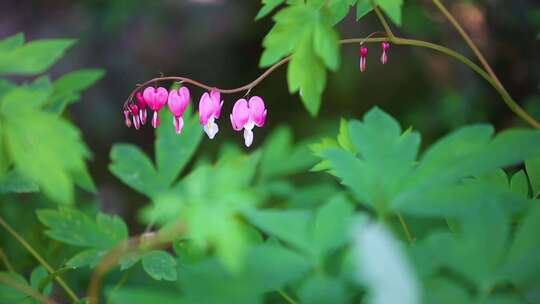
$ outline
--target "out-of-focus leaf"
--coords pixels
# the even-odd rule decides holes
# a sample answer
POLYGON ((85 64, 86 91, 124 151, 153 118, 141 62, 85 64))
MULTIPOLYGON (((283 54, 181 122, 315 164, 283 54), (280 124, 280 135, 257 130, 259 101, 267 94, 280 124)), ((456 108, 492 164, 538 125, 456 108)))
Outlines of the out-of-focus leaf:
POLYGON ((403 0, 376 0, 376 2, 381 8, 390 18, 395 24, 400 25, 401 25, 402 13, 403 0))
POLYGON ((2 177, 0 179, 0 193, 27 193, 36 192, 40 190, 37 184, 13 170, 7 173, 2 177))
POLYGON ((368 288, 368 302, 378 304, 389 304, 393 303, 412 304, 420 303, 420 287, 413 269, 406 258, 397 242, 386 228, 382 225, 378 223, 367 223, 357 228, 355 245, 357 250, 356 255, 358 271, 361 280, 368 288))
POLYGON ((322 60, 327 67, 331 70, 335 71, 339 66, 340 59, 339 46, 339 36, 333 28, 323 24, 317 24, 314 31, 313 46, 315 52, 322 60))
POLYGON ((313 276, 303 283, 298 292, 301 303, 309 304, 340 303, 346 303, 346 289, 344 283, 337 279, 326 276, 313 276))
POLYGON ((356 12, 356 19, 357 21, 364 17, 366 15, 373 10, 373 8, 369 1, 370 0, 359 0, 357 1, 356 12))
POLYGON ((60 203, 69 204, 73 202, 73 182, 72 178, 74 173, 86 170, 85 159, 89 157, 89 152, 80 137, 79 130, 63 119, 40 111, 22 109, 16 113, 11 113, 6 118, 5 131, 8 152, 19 173, 37 183, 47 196, 60 203))
POLYGON ((32 272, 30 278, 30 284, 32 288, 40 293, 42 293, 46 296, 50 295, 52 291, 52 282, 43 285, 43 290, 40 290, 41 285, 40 287, 42 281, 46 279, 49 275, 49 274, 45 269, 43 266, 37 266, 32 272))
POLYGON ((112 289, 107 292, 110 303, 115 304, 146 304, 150 303, 169 304, 175 304, 190 303, 179 297, 178 292, 173 292, 169 290, 162 290, 150 287, 143 287, 139 286, 135 287, 131 286, 127 286, 119 289, 112 289))
POLYGON ((510 182, 510 187, 512 191, 513 192, 526 198, 529 194, 529 186, 527 177, 524 171, 520 170, 513 175, 510 182))
POLYGON ((40 74, 46 70, 63 56, 64 52, 76 42, 70 39, 52 39, 36 40, 15 48, 13 48, 14 45, 19 44, 20 38, 17 42, 12 44, 8 49, 4 48, 0 49, 0 74, 25 75, 29 75, 40 74))
POLYGON ((255 20, 258 20, 266 16, 271 13, 271 11, 284 2, 286 1, 284 0, 264 0, 262 1, 263 5, 264 6, 260 9, 255 18, 255 20))
POLYGON ((30 287, 24 277, 17 273, 11 272, 0 272, 0 279, 3 281, 0 281, 0 304, 10 304, 17 303, 25 299, 27 295, 21 291, 7 284, 3 283, 4 280, 26 287, 30 288, 30 287))
POLYGON ((154 250, 147 254, 142 258, 142 262, 143 268, 147 274, 149 274, 152 278, 156 280, 175 281, 177 280, 176 260, 169 254, 165 251, 158 250, 154 250))
POLYGON ((100 69, 84 69, 75 71, 62 76, 53 83, 53 93, 49 99, 48 106, 51 111, 58 114, 62 112, 67 105, 78 100, 80 97, 80 92, 88 88, 104 76, 104 71, 100 69))
POLYGON ((9 52, 14 50, 20 47, 24 44, 25 36, 24 38, 24 33, 18 33, 11 36, 9 36, 0 40, 0 53, 9 52))
POLYGON ((66 263, 67 266, 75 268, 80 268, 86 266, 93 268, 98 265, 101 259, 107 252, 103 250, 97 249, 88 249, 83 251, 82 251, 77 254, 68 260, 66 263))

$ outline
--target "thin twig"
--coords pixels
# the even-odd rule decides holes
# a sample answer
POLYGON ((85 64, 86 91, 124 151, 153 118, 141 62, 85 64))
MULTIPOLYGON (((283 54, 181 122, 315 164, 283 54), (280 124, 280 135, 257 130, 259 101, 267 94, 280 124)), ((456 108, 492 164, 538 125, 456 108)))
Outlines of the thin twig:
POLYGON ((10 272, 15 272, 15 270, 8 257, 4 250, 0 247, 0 258, 6 267, 6 269, 10 272))
POLYGON ((277 291, 288 303, 293 304, 297 304, 297 302, 288 295, 284 290, 280 289, 277 290, 277 291))
POLYGON ((401 225, 405 233, 407 239, 410 244, 411 244, 414 242, 414 238, 411 233, 406 222, 404 218, 401 214, 398 214, 398 217, 401 225))
MULTIPOLYGON (((0 225, 4 227, 8 231, 28 252, 32 254, 37 261, 52 275, 55 271, 35 249, 20 235, 0 216, 0 225)), ((75 302, 79 302, 79 300, 75 293, 71 289, 60 276, 56 276, 55 279, 58 283, 65 291, 71 299, 75 302)))
POLYGON ((47 298, 41 294, 33 290, 33 289, 26 285, 20 283, 8 276, 8 275, 0 273, 0 283, 1 283, 10 287, 16 289, 42 303, 49 304, 56 304, 56 302, 52 300, 47 298))

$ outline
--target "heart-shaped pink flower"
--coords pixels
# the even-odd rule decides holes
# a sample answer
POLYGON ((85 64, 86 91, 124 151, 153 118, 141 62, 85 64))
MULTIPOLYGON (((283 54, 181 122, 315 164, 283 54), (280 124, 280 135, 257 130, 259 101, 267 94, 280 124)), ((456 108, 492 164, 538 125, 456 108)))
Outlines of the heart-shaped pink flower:
POLYGON ((189 103, 190 97, 190 90, 186 87, 182 87, 178 90, 171 90, 168 97, 168 105, 169 109, 173 115, 173 121, 175 128, 177 134, 180 134, 183 127, 183 119, 182 117, 189 103))
POLYGON ((168 97, 168 92, 165 88, 161 87, 157 88, 151 87, 147 87, 143 92, 143 96, 144 100, 150 109, 154 111, 152 121, 152 126, 156 129, 160 122, 159 120, 158 111, 167 103, 168 97))
POLYGON ((232 112, 230 116, 232 126, 235 131, 240 131, 244 128, 244 134, 245 144, 247 147, 251 146, 253 139, 253 130, 254 126, 263 127, 266 121, 267 113, 263 99, 258 96, 253 96, 248 101, 245 99, 240 99, 235 102, 232 112))
POLYGON ((223 102, 220 97, 220 92, 212 90, 210 93, 206 92, 202 95, 199 104, 199 116, 200 122, 204 130, 210 139, 213 139, 219 130, 218 126, 215 122, 216 119, 219 119, 223 102))

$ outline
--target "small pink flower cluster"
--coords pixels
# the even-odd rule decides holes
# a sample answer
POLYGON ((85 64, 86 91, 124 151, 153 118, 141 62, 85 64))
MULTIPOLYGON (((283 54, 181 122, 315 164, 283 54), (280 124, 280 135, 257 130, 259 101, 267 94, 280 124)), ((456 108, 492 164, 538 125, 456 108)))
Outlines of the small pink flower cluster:
MULTIPOLYGON (((366 69, 366 60, 368 52, 368 48, 365 46, 361 46, 360 49, 360 62, 359 67, 361 72, 364 72, 366 69)), ((380 60, 382 64, 386 64, 388 60, 388 52, 390 48, 390 43, 385 41, 384 43, 383 41, 381 45, 382 49, 382 53, 380 59, 380 60)))
MULTIPOLYGON (((171 90, 169 93, 164 87, 147 87, 141 92, 136 93, 137 104, 132 103, 124 109, 124 113, 125 123, 127 127, 133 126, 138 129, 147 122, 147 107, 153 111, 151 125, 156 129, 160 123, 158 113, 166 104, 173 115, 173 124, 177 134, 181 133, 184 123, 182 117, 189 103, 191 94, 187 87, 182 87, 177 90, 171 90)), ((230 118, 232 126, 235 131, 239 131, 243 130, 245 143, 247 147, 251 146, 253 139, 253 131, 254 126, 263 127, 266 121, 267 113, 263 99, 258 96, 254 96, 247 100, 243 98, 236 101, 233 108, 230 118)), ((213 140, 219 130, 216 120, 220 118, 223 102, 219 91, 212 90, 203 94, 200 99, 199 104, 199 121, 208 137, 213 140)))

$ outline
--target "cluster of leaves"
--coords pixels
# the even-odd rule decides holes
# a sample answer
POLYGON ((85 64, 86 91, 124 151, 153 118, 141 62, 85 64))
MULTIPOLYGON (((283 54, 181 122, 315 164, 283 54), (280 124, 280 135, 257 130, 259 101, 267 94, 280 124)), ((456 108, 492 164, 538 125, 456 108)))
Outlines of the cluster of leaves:
MULTIPOLYGON (((78 129, 69 122, 60 116, 67 105, 78 100, 81 92, 103 76, 102 70, 79 70, 65 75, 53 81, 46 75, 37 77, 31 82, 18 85, 8 79, 0 78, 0 193, 17 193, 34 192, 40 190, 51 199, 62 204, 72 204, 74 197, 74 183, 89 191, 95 191, 93 182, 88 174, 85 162, 90 156, 89 151, 82 140, 78 129)), ((0 41, 0 75, 12 75, 31 76, 40 75, 56 62, 75 41, 67 39, 52 39, 40 40, 24 43, 24 34, 16 34, 0 41)))
POLYGON ((326 84, 326 70, 335 71, 339 68, 340 60, 340 46, 339 35, 334 26, 346 16, 352 6, 356 5, 357 21, 370 12, 374 6, 379 6, 396 24, 401 25, 401 8, 403 4, 403 0, 310 0, 304 1, 288 0, 263 0, 263 6, 257 15, 256 20, 264 17, 271 13, 274 9, 286 2, 287 6, 279 10, 273 17, 275 24, 263 40, 264 51, 261 57, 259 65, 264 68, 273 65, 284 57, 291 56, 287 72, 288 87, 291 93, 299 92, 301 99, 309 113, 314 116, 318 113, 320 107, 322 95, 326 84))

